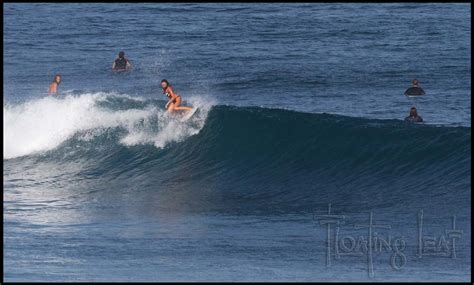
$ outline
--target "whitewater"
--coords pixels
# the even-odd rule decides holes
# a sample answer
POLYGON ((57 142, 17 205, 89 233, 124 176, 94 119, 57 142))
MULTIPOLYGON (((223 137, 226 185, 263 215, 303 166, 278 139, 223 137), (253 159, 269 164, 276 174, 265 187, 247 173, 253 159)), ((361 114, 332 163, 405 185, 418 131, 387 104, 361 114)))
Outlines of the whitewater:
MULTIPOLYGON (((202 128, 209 110, 212 106, 208 100, 205 104, 199 103, 198 99, 189 98, 195 107, 199 109, 199 113, 189 122, 184 123, 172 118, 164 109, 152 104, 145 105, 138 109, 134 108, 119 110, 108 109, 99 105, 106 102, 108 94, 102 93, 96 93, 77 96, 65 95, 64 98, 46 97, 15 105, 4 105, 4 159, 13 158, 52 150, 76 134, 81 133, 80 139, 89 140, 108 129, 117 128, 123 129, 126 133, 119 141, 125 145, 152 144, 159 148, 164 147, 169 142, 182 140, 187 137, 196 133, 202 128)), ((143 99, 121 95, 113 98, 126 98, 132 101, 143 102, 143 99)))
POLYGON ((4 3, 3 136, 3 282, 169 282, 186 281, 219 282, 335 282, 407 282, 470 281, 471 270, 471 5, 466 3, 265 3, 108 3, 22 3, 4 3), (159 85, 166 78, 187 105, 199 108, 189 120, 183 122, 165 112, 166 97, 159 85), (132 62, 132 72, 114 73, 110 68, 120 50, 132 62), (403 95, 415 77, 427 95, 412 99, 403 95), (57 96, 47 96, 48 87, 56 73, 63 75, 57 96), (414 106, 425 123, 412 125, 403 120, 414 106))

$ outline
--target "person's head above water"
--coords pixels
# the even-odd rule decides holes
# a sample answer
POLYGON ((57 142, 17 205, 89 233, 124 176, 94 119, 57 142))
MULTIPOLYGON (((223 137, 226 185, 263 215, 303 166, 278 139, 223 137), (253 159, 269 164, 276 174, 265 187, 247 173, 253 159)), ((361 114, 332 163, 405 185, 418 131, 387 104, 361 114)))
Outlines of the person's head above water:
POLYGON ((124 58, 125 53, 123 52, 125 51, 120 51, 118 55, 119 58, 124 58))
POLYGON ((58 84, 60 84, 61 80, 61 75, 60 74, 56 74, 53 81, 54 82, 58 84))
POLYGON ((161 84, 160 84, 163 89, 167 89, 165 88, 169 87, 169 82, 165 79, 164 78, 161 82, 161 84))
POLYGON ((415 87, 417 87, 419 82, 418 81, 417 79, 413 79, 412 81, 412 85, 415 87))
POLYGON ((410 117, 416 117, 418 116, 416 107, 411 107, 410 112, 410 117))

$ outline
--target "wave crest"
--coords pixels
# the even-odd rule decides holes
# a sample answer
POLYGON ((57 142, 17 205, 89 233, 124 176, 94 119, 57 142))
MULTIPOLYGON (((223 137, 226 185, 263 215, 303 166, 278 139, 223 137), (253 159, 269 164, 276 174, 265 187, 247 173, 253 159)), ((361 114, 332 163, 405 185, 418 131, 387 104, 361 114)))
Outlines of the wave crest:
POLYGON ((4 159, 8 159, 53 150, 76 134, 81 132, 80 139, 88 141, 93 139, 107 129, 118 128, 124 132, 119 142, 128 146, 142 144, 152 144, 159 148, 163 148, 170 142, 181 141, 192 135, 197 134, 204 125, 210 106, 202 103, 198 98, 190 98, 190 102, 199 109, 192 119, 182 123, 168 115, 160 105, 162 101, 152 100, 145 100, 121 95, 102 93, 89 93, 78 95, 67 95, 61 98, 47 97, 15 105, 4 105, 4 159))

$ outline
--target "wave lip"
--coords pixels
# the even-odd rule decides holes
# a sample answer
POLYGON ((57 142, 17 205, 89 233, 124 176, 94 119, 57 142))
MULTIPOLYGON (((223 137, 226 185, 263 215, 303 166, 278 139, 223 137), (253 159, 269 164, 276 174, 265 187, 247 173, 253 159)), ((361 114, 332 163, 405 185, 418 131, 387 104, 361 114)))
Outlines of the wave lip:
POLYGON ((136 99, 130 97, 104 93, 89 93, 76 96, 68 95, 62 98, 46 97, 16 105, 4 105, 4 160, 52 150, 77 134, 81 134, 80 139, 85 140, 91 140, 108 129, 117 128, 123 132, 120 143, 128 146, 142 144, 152 144, 159 148, 164 148, 169 142, 180 141, 199 132, 203 126, 210 107, 203 104, 196 98, 189 99, 199 110, 189 123, 184 123, 172 118, 159 106, 159 101, 136 99))

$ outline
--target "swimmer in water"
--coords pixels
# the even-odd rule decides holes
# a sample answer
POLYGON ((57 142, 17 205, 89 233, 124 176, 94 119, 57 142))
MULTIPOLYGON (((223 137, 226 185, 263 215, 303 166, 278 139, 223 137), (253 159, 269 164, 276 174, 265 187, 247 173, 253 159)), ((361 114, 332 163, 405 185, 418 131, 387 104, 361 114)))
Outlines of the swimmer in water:
POLYGON ((165 107, 168 111, 169 112, 171 112, 175 110, 192 110, 193 108, 191 107, 181 106, 182 100, 181 96, 175 93, 169 83, 165 78, 161 82, 161 86, 163 90, 163 94, 164 94, 168 97, 169 101, 167 103, 165 107))
POLYGON ((132 67, 131 63, 130 62, 126 57, 125 59, 125 55, 124 51, 120 51, 118 55, 118 56, 113 63, 112 69, 115 71, 126 71, 131 69, 132 67))
POLYGON ((414 79, 412 82, 412 87, 408 88, 405 92, 404 95, 411 96, 418 96, 425 95, 425 94, 424 90, 420 87, 418 86, 418 82, 419 83, 417 79, 414 79))
POLYGON ((57 92, 57 88, 58 86, 61 82, 61 76, 60 74, 56 74, 53 81, 49 86, 48 92, 51 96, 51 94, 56 94, 57 92))
POLYGON ((410 115, 404 119, 406 120, 404 121, 416 123, 417 122, 423 122, 423 119, 418 115, 417 110, 415 107, 412 107, 410 110, 410 115))

